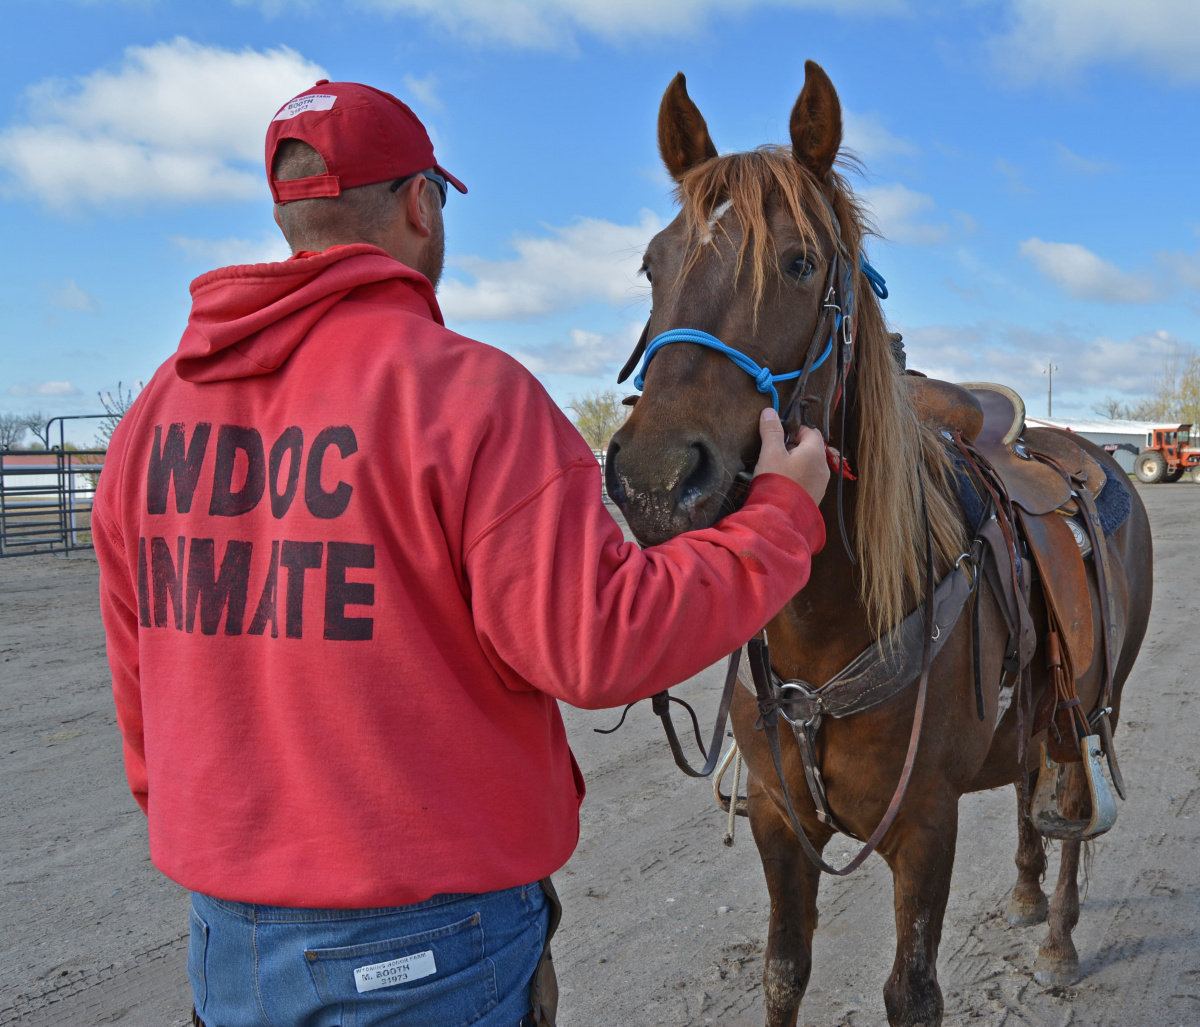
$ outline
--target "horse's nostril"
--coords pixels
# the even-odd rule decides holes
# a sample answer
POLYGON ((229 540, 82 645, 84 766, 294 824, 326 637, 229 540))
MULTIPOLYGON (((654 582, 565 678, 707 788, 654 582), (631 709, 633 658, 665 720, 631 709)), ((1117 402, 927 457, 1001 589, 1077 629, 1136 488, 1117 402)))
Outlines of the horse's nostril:
POLYGON ((627 501, 627 492, 617 471, 617 456, 620 450, 620 446, 615 440, 610 442, 605 458, 604 473, 606 491, 611 501, 619 507, 623 508, 627 501))
POLYGON ((690 511, 702 500, 712 493, 718 482, 720 463, 719 457, 712 444, 705 439, 699 439, 690 445, 692 466, 685 474, 680 483, 677 495, 677 505, 690 511))

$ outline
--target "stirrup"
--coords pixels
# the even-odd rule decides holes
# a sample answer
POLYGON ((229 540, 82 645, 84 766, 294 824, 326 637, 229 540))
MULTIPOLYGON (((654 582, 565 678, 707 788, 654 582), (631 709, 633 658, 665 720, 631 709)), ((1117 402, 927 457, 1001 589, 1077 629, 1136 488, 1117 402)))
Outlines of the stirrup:
POLYGON ((1045 740, 1040 743, 1040 757, 1038 781, 1031 805, 1031 817, 1034 827, 1043 837, 1061 840, 1084 841, 1090 840, 1108 831, 1115 823, 1117 812, 1111 788, 1103 769, 1103 755, 1099 735, 1088 735, 1081 740, 1083 764, 1091 800, 1091 815, 1089 820, 1074 820, 1064 817, 1061 811, 1061 787, 1064 782, 1067 765, 1060 765, 1050 758, 1045 740))

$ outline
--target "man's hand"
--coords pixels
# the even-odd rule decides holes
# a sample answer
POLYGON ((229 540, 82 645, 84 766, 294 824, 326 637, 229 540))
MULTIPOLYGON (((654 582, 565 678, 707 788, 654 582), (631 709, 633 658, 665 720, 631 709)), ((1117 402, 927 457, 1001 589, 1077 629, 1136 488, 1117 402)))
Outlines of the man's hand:
POLYGON ((819 432, 811 428, 800 427, 795 445, 789 450, 785 443, 785 435, 778 412, 767 406, 762 412, 759 426, 762 444, 754 475, 765 473, 778 473, 796 482, 809 493, 815 503, 819 505, 827 487, 830 471, 826 458, 824 442, 819 432))

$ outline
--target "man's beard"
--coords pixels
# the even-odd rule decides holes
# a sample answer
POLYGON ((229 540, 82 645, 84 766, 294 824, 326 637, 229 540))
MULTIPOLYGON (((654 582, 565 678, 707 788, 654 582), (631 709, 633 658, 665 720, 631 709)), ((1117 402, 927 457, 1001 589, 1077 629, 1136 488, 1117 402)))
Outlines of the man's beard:
POLYGON ((416 270, 420 271, 430 282, 436 291, 444 266, 445 247, 444 236, 444 224, 440 211, 431 230, 431 234, 421 255, 420 264, 416 270))

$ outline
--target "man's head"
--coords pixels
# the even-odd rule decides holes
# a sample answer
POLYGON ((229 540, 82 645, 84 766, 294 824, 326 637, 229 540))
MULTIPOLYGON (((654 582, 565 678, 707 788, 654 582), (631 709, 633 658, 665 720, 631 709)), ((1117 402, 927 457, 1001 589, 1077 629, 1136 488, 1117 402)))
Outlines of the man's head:
POLYGON ((292 249, 320 251, 339 244, 363 242, 378 246, 402 262, 424 273, 436 286, 443 264, 444 236, 441 212, 448 183, 465 193, 466 187, 437 164, 425 128, 406 106, 390 94, 354 83, 323 82, 285 104, 270 125, 266 141, 267 172, 275 203, 275 217, 292 249))
MULTIPOLYGON (((426 276, 436 288, 444 263, 444 232, 442 214, 442 194, 438 186, 419 173, 414 176, 345 189, 336 196, 300 199, 274 206, 275 219, 293 252, 305 250, 319 252, 336 245, 359 242, 373 244, 426 276)), ((291 138, 280 141, 272 168, 274 181, 281 183, 326 173, 326 163, 310 144, 291 138)))

